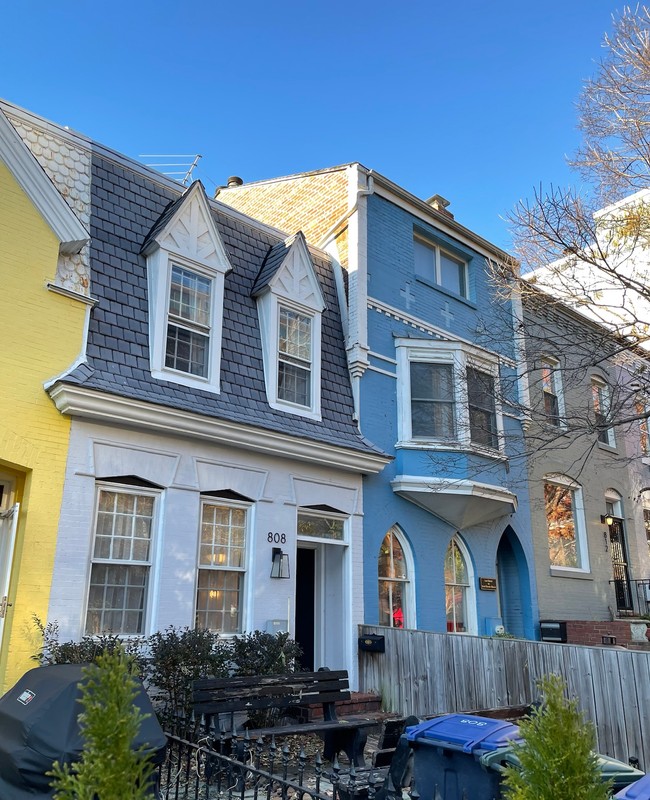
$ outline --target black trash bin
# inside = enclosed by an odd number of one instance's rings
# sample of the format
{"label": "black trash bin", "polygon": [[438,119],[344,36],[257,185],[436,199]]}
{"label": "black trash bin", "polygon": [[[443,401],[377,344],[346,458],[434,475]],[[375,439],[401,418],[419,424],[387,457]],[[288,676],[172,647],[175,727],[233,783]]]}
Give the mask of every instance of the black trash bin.
{"label": "black trash bin", "polygon": [[[45,773],[51,770],[54,761],[72,763],[80,758],[83,742],[78,722],[80,692],[79,685],[84,679],[82,672],[85,665],[67,664],[40,667],[30,670],[0,700],[0,797],[9,800],[47,800],[53,797],[49,778]],[[150,715],[142,724],[134,745],[135,749],[145,745],[155,764],[161,764],[165,757],[166,739],[144,689],[141,684],[135,702],[142,713]],[[158,791],[152,786],[151,794],[154,798]]]}
{"label": "black trash bin", "polygon": [[488,769],[480,761],[486,753],[507,748],[514,741],[521,741],[518,726],[501,720],[463,714],[448,714],[407,729],[403,737],[409,744],[412,750],[412,781],[422,800],[463,800],[468,797],[474,800],[490,800],[501,797],[501,775],[498,771]]}

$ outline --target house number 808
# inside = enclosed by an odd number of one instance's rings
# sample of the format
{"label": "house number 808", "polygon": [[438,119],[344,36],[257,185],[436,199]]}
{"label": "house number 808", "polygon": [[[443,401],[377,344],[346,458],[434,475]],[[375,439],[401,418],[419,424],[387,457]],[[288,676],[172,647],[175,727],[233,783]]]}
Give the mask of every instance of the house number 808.
{"label": "house number 808", "polygon": [[269,543],[282,544],[286,544],[286,534],[282,533],[277,533],[269,532],[267,535],[267,540]]}

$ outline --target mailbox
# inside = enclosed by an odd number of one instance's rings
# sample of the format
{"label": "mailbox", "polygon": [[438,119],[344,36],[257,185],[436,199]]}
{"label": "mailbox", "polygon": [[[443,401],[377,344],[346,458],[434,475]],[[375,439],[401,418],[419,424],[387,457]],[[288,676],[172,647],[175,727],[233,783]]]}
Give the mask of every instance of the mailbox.
{"label": "mailbox", "polygon": [[540,620],[540,630],[541,640],[546,642],[567,643],[567,625],[565,621]]}
{"label": "mailbox", "polygon": [[367,634],[358,638],[358,646],[359,650],[368,652],[385,653],[385,638],[383,635]]}

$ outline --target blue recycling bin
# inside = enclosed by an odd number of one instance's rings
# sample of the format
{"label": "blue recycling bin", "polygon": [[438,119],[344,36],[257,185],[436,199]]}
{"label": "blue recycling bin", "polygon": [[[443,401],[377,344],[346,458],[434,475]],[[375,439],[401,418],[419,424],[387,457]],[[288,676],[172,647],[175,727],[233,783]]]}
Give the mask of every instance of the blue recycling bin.
{"label": "blue recycling bin", "polygon": [[620,791],[613,797],[621,800],[650,800],[650,773]]}
{"label": "blue recycling bin", "polygon": [[409,744],[413,752],[412,767],[412,781],[422,800],[463,800],[468,797],[474,800],[490,800],[501,797],[501,772],[486,767],[481,760],[486,754],[508,748],[515,742],[521,742],[518,726],[505,721],[466,714],[448,714],[406,729],[403,739]]}

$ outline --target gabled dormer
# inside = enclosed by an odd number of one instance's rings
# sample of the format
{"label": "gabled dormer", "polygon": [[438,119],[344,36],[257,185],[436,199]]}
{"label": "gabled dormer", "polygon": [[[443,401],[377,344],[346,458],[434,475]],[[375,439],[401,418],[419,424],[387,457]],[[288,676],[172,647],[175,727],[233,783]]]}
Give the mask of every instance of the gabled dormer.
{"label": "gabled dormer", "polygon": [[269,404],[272,408],[313,419],[321,419],[321,319],[325,304],[319,281],[303,233],[299,232],[294,236],[270,248],[253,287],[252,295],[257,301],[262,341],[266,390]]}
{"label": "gabled dormer", "polygon": [[166,209],[145,240],[142,251],[146,258],[149,294],[150,363],[152,377],[196,388],[218,393],[220,369],[223,311],[224,279],[231,266],[211,212],[203,185],[197,180],[173,203]]}

